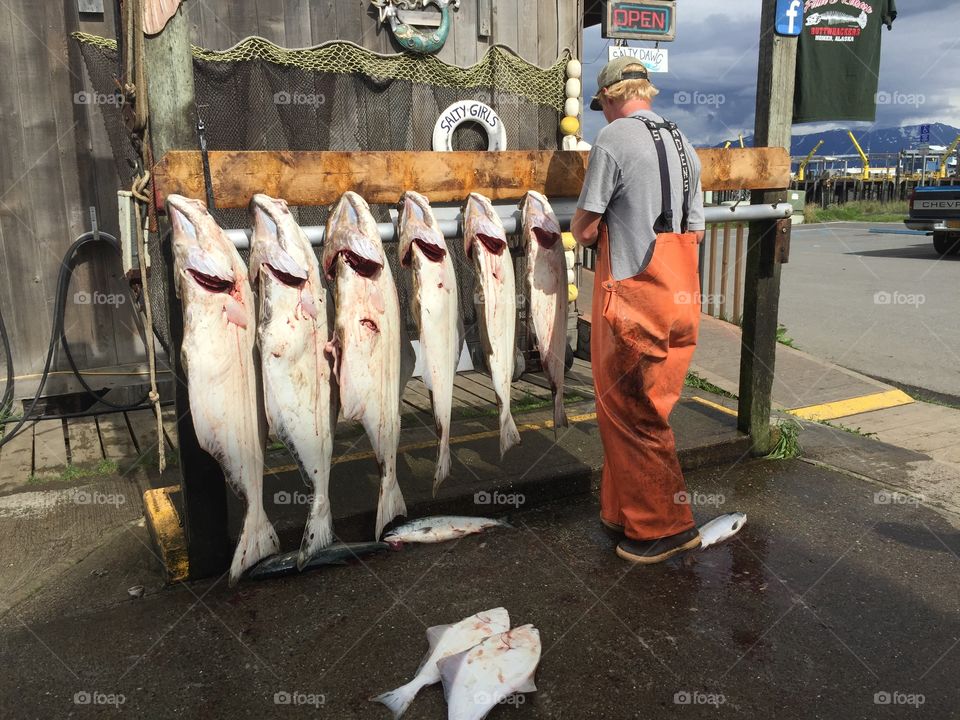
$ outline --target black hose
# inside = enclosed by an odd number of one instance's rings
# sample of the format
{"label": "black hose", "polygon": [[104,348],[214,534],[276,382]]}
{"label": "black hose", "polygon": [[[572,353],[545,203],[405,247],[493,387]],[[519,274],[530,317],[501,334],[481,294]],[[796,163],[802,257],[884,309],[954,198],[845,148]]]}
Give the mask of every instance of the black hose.
{"label": "black hose", "polygon": [[[98,233],[88,232],[78,237],[70,247],[61,262],[54,307],[53,329],[43,370],[37,390],[28,408],[12,430],[6,432],[0,440],[0,448],[21,432],[27,423],[43,419],[43,417],[31,417],[42,394],[48,377],[58,342],[62,346],[72,371],[86,392],[93,396],[98,402],[116,411],[128,411],[148,408],[144,404],[148,397],[148,392],[138,402],[131,404],[117,404],[103,399],[84,379],[74,360],[65,334],[64,321],[67,296],[74,268],[75,257],[81,248],[91,243],[104,242],[114,250],[117,254],[121,253],[120,243],[111,235],[102,231]],[[9,394],[12,406],[13,386],[13,370],[10,346],[5,328],[0,327],[0,338],[4,342],[7,360],[8,376],[8,385],[4,392],[4,399]],[[142,340],[146,344],[146,335],[139,317],[134,311],[135,318]],[[156,337],[160,339],[161,345],[169,352],[155,325],[152,329]]]}
{"label": "black hose", "polygon": [[3,395],[0,398],[0,417],[4,417],[8,415],[13,406],[14,392],[14,372],[11,347],[2,313],[0,310],[0,342],[3,343],[6,368],[6,376]]}

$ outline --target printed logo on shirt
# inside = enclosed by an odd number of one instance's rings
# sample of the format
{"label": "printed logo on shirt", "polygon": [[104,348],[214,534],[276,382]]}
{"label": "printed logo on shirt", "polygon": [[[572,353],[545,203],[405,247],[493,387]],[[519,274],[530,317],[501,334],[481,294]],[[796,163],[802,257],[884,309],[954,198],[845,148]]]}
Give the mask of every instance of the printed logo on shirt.
{"label": "printed logo on shirt", "polygon": [[854,42],[866,28],[869,18],[874,9],[871,4],[862,0],[807,0],[804,7],[805,15],[805,25],[810,35],[818,41],[835,42]]}

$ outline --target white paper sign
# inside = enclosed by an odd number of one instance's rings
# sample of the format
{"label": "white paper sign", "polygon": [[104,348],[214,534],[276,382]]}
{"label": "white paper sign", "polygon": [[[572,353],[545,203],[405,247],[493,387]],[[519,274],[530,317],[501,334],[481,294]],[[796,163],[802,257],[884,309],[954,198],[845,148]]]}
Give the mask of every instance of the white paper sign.
{"label": "white paper sign", "polygon": [[663,73],[668,72],[668,50],[659,48],[635,47],[613,45],[608,47],[608,60],[613,60],[620,57],[627,56],[632,56],[637,58],[650,72],[659,73]]}

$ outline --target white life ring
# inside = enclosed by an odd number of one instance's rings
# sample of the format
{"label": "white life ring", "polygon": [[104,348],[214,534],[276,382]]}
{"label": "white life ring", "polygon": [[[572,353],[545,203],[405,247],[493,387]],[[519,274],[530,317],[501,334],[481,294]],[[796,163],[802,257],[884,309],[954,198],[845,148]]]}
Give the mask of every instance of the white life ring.
{"label": "white life ring", "polygon": [[453,132],[461,125],[468,122],[476,122],[484,128],[488,137],[488,151],[502,151],[506,149],[507,143],[507,137],[504,124],[493,108],[479,101],[466,100],[456,102],[443,111],[435,124],[432,141],[433,151],[452,151]]}

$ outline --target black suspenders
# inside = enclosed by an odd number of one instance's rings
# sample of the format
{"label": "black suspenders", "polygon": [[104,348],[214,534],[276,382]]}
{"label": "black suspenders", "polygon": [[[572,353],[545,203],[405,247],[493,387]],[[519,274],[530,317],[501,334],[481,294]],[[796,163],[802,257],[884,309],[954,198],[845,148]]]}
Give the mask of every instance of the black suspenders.
{"label": "black suspenders", "polygon": [[681,227],[681,233],[687,233],[689,210],[690,176],[688,159],[685,152],[682,137],[675,123],[668,121],[658,123],[645,117],[630,116],[643,122],[650,132],[657,151],[661,185],[662,203],[662,212],[655,222],[653,230],[657,234],[673,232],[672,190],[666,153],[661,131],[665,129],[674,141],[679,157],[681,166],[683,191]]}

